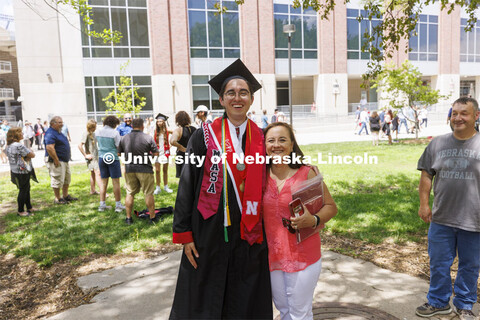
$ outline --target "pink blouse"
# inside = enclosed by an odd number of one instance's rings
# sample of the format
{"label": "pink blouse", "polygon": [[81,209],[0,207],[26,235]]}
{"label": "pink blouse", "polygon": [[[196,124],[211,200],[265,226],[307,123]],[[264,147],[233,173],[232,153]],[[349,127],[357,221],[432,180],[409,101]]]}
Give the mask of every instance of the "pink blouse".
{"label": "pink blouse", "polygon": [[319,233],[314,234],[297,245],[295,234],[290,233],[283,225],[282,218],[291,218],[288,205],[292,200],[291,187],[301,181],[307,180],[308,174],[311,168],[308,166],[302,166],[291,178],[287,179],[280,193],[278,191],[275,181],[268,174],[266,190],[263,199],[263,216],[269,253],[269,259],[270,271],[279,270],[286,272],[297,272],[303,270],[310,265],[318,261],[321,257],[321,242]]}

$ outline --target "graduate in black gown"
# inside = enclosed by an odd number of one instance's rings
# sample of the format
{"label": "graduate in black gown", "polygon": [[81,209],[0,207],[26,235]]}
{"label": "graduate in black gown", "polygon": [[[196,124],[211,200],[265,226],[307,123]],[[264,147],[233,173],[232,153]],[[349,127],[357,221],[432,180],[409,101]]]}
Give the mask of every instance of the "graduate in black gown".
{"label": "graduate in black gown", "polygon": [[[239,59],[209,82],[219,95],[219,99],[225,110],[224,117],[215,120],[212,124],[205,124],[192,135],[187,147],[186,157],[190,162],[185,164],[179,183],[174,215],[173,230],[173,242],[182,243],[184,247],[170,319],[273,319],[267,247],[263,232],[261,200],[263,188],[265,184],[265,165],[257,163],[253,164],[234,160],[234,154],[246,156],[251,155],[265,156],[263,133],[246,115],[253,101],[253,93],[261,87],[254,77]],[[226,157],[224,162],[215,161],[213,156]],[[202,157],[206,160],[199,167],[199,160],[191,156]]]}

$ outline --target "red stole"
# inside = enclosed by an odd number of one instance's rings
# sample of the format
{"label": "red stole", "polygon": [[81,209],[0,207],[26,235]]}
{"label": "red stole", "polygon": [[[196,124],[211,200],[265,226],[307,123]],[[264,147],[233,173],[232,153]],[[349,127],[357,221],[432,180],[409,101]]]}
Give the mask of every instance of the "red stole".
{"label": "red stole", "polygon": [[[245,164],[246,168],[242,171],[237,169],[237,159],[232,156],[235,152],[230,134],[227,118],[218,118],[211,124],[202,124],[207,150],[199,200],[198,209],[205,220],[215,214],[218,208],[222,190],[224,191],[224,170],[226,170],[232,181],[236,197],[237,204],[242,213],[241,224],[241,238],[247,240],[250,244],[263,242],[262,219],[262,195],[265,178],[265,164]],[[264,136],[253,121],[248,120],[246,131],[246,141],[244,157],[258,155],[265,160]],[[228,206],[229,198],[225,196],[224,202],[225,218],[225,227],[230,225]],[[224,151],[226,159],[225,165],[222,161],[217,163]]]}

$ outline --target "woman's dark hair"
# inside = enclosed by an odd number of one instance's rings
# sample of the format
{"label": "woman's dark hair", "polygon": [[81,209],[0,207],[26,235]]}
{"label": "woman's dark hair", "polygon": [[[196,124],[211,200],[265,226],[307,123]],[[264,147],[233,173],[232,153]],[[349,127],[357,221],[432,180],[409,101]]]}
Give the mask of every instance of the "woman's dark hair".
{"label": "woman's dark hair", "polygon": [[222,85],[219,94],[219,96],[223,98],[223,96],[225,92],[226,86],[231,80],[238,79],[244,80],[247,84],[251,97],[253,97],[253,90],[252,86],[249,81],[243,78],[244,77],[237,76],[239,77],[231,77],[227,79],[229,81],[225,81]]}
{"label": "woman's dark hair", "polygon": [[12,129],[11,127],[7,133],[7,145],[9,145],[15,142],[19,142],[21,140],[22,136],[22,128],[18,127],[13,127]]}
{"label": "woman's dark hair", "polygon": [[107,116],[103,121],[103,125],[106,126],[110,126],[110,127],[115,129],[118,124],[119,126],[120,122],[120,121],[116,116],[110,115],[111,116]]}
{"label": "woman's dark hair", "polygon": [[188,113],[184,111],[179,111],[175,116],[175,120],[176,124],[180,127],[184,127],[190,125],[191,123],[191,119]]}
{"label": "woman's dark hair", "polygon": [[164,142],[164,144],[168,144],[167,134],[167,128],[166,121],[162,121],[161,125],[159,127],[158,120],[156,120],[155,131],[155,137],[157,137],[161,134],[163,134]]}
{"label": "woman's dark hair", "polygon": [[[291,155],[290,153],[290,158],[294,152],[296,156],[300,156],[300,159],[303,159],[304,155],[297,143],[295,137],[294,132],[291,126],[288,124],[284,122],[276,122],[270,124],[264,129],[264,133],[265,139],[269,130],[275,127],[279,127],[280,126],[286,128],[289,133],[291,141],[292,141],[293,145],[293,149]],[[303,166],[305,164],[301,163],[289,163],[288,166],[293,169],[297,169]],[[271,163],[268,163],[267,166],[271,165]]]}
{"label": "woman's dark hair", "polygon": [[393,114],[393,113],[391,109],[390,109],[386,112],[390,115],[391,119],[392,121],[394,117]]}

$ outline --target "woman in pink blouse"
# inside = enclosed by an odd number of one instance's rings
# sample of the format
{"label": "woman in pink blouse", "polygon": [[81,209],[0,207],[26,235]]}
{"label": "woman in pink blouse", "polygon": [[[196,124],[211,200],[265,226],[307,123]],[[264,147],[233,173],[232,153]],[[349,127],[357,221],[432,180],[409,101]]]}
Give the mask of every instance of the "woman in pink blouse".
{"label": "woman in pink blouse", "polygon": [[[316,176],[315,170],[310,166],[299,164],[283,163],[277,164],[271,160],[272,164],[268,165],[267,184],[263,200],[265,230],[269,251],[269,259],[273,300],[277,309],[280,311],[281,319],[313,319],[312,306],[313,295],[321,269],[321,243],[319,233],[313,235],[298,244],[294,233],[282,224],[282,218],[290,219],[292,228],[296,229],[305,228],[315,228],[320,224],[324,224],[337,214],[337,207],[327,188],[324,183],[324,205],[319,212],[311,213],[304,207],[305,214],[297,218],[292,218],[288,206],[292,199],[291,189],[296,183],[310,179]],[[266,155],[285,157],[294,155],[303,157],[303,154],[296,142],[293,131],[287,123],[277,122],[269,125],[265,130]]]}

